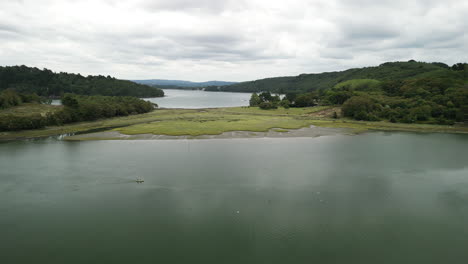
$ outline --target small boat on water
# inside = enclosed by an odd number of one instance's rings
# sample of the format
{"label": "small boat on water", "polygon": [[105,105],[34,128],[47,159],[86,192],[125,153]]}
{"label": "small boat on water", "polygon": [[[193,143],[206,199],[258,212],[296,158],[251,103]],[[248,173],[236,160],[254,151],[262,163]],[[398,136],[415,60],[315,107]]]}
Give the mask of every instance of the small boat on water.
{"label": "small boat on water", "polygon": [[140,177],[137,177],[136,182],[139,183],[143,183],[144,181],[144,179]]}

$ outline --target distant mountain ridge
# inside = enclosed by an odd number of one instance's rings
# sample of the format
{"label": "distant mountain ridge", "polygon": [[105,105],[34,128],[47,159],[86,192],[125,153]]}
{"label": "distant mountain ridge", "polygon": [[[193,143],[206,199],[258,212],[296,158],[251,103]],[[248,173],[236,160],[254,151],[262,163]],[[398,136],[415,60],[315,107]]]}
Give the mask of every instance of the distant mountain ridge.
{"label": "distant mountain ridge", "polygon": [[219,86],[225,86],[229,85],[236,84],[236,82],[216,81],[196,82],[180,80],[175,80],[155,79],[150,79],[146,80],[131,80],[134,82],[141,84],[156,86],[164,86],[185,87],[198,87]]}

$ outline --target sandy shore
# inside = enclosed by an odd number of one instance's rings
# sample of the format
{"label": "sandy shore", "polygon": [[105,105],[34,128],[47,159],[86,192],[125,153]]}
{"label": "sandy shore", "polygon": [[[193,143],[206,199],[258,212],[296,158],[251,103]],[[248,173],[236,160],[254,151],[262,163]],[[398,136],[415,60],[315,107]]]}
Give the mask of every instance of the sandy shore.
{"label": "sandy shore", "polygon": [[147,134],[129,135],[123,134],[117,131],[108,131],[84,134],[65,137],[65,140],[152,140],[175,139],[215,139],[220,138],[224,139],[229,138],[275,138],[298,137],[316,137],[330,135],[347,134],[351,133],[349,129],[320,127],[314,126],[293,130],[283,131],[283,129],[273,128],[266,132],[236,131],[227,132],[217,135],[207,135],[193,136],[187,135],[179,136],[161,135]]}

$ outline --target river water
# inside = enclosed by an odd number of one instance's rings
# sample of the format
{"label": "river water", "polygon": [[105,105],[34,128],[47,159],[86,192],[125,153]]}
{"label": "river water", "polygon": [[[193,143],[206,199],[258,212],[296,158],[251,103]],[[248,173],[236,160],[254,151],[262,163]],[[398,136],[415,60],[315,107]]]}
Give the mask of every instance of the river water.
{"label": "river water", "polygon": [[[0,143],[0,263],[7,263],[465,263],[468,259],[468,136],[447,134],[370,133],[356,136],[330,136],[311,138],[121,141],[68,142],[53,140],[20,141]],[[136,177],[143,177],[145,182],[139,185],[135,182]]]}
{"label": "river water", "polygon": [[[468,263],[468,136],[448,134],[374,133],[354,136],[340,135],[312,138],[272,138],[242,139],[66,142],[54,139],[0,143],[0,263],[113,263],[373,263]],[[192,108],[247,105],[250,94],[166,90],[167,97],[153,100],[162,107]],[[144,184],[135,183],[136,177],[144,178]]]}
{"label": "river water", "polygon": [[151,98],[144,99],[156,103],[159,107],[166,108],[189,108],[193,109],[206,108],[227,107],[248,106],[251,93],[242,93],[220,92],[207,92],[199,90],[186,90],[164,89],[165,97]]}

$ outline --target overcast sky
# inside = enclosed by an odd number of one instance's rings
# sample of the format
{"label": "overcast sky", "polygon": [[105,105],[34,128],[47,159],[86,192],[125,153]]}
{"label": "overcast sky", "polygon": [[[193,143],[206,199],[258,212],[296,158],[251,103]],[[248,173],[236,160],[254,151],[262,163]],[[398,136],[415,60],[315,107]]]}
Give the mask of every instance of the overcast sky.
{"label": "overcast sky", "polygon": [[270,77],[339,70],[355,67],[375,65],[388,61],[403,60],[441,61],[450,64],[468,60],[468,0],[304,0],[141,0],[0,0],[0,65],[25,65],[77,73],[110,75],[123,79],[179,79],[197,81],[215,80],[242,81]]}

